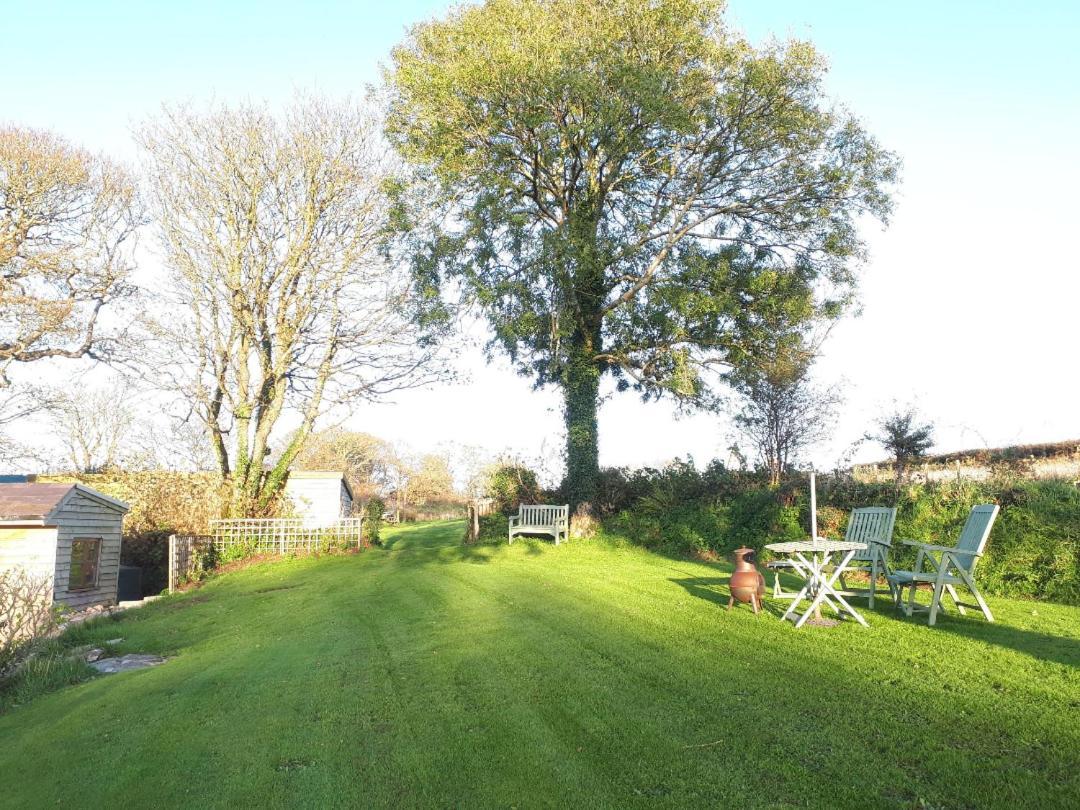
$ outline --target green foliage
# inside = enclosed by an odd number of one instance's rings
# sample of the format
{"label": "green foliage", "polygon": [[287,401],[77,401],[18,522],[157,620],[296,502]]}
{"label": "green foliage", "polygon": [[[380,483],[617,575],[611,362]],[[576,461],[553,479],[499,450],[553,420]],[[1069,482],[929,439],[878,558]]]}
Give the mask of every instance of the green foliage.
{"label": "green foliage", "polygon": [[1020,596],[1036,596],[1068,604],[1080,604],[1080,490],[1069,481],[1025,482],[998,494],[1003,507],[986,557],[979,565],[979,579],[996,593]]}
{"label": "green foliage", "polygon": [[36,639],[28,647],[26,657],[19,666],[0,679],[0,714],[25,704],[37,697],[97,676],[98,672],[88,665],[80,653],[93,646],[103,646],[105,640],[117,637],[116,616],[103,616],[70,625],[58,636]]}
{"label": "green foliage", "polygon": [[363,534],[366,541],[374,545],[381,545],[380,535],[383,518],[386,508],[386,503],[380,498],[375,496],[370,498],[364,506]]}
{"label": "green foliage", "polygon": [[202,542],[195,545],[191,552],[191,559],[190,570],[182,580],[181,584],[187,584],[201,582],[207,579],[219,565],[244,559],[254,554],[254,546],[250,544],[236,544],[228,546],[220,552],[212,542]]}
{"label": "green foliage", "polygon": [[495,509],[505,515],[515,514],[521,503],[537,503],[540,499],[541,492],[535,472],[520,463],[506,463],[497,467],[490,473],[485,487],[486,495],[494,500]]}
{"label": "green foliage", "polygon": [[486,0],[417,26],[393,53],[387,133],[413,167],[415,184],[401,184],[393,222],[411,247],[416,287],[430,298],[446,285],[482,304],[494,333],[492,347],[504,350],[521,373],[563,389],[567,435],[567,496],[573,508],[596,497],[598,389],[602,374],[614,375],[619,390],[633,389],[646,398],[669,395],[697,404],[711,400],[699,368],[712,362],[738,362],[764,353],[777,325],[836,318],[853,294],[851,266],[864,252],[855,222],[864,215],[887,218],[897,162],[848,114],[825,97],[825,61],[809,43],[793,41],[756,48],[724,25],[720,0]]}
{"label": "green foliage", "polygon": [[0,682],[0,713],[27,703],[34,698],[83,681],[95,676],[96,672],[84,660],[72,657],[66,649],[55,650],[53,645],[42,645],[33,655],[23,662],[15,673],[7,679]]}
{"label": "green foliage", "polygon": [[933,426],[929,423],[921,425],[917,423],[918,416],[914,408],[884,417],[878,424],[879,433],[867,437],[877,442],[893,457],[898,486],[904,482],[907,469],[911,462],[923,457],[933,445]]}
{"label": "green foliage", "polygon": [[500,513],[496,513],[479,517],[479,532],[478,536],[474,542],[481,543],[495,543],[507,541],[507,517]]}
{"label": "green foliage", "polygon": [[204,548],[199,546],[198,553],[205,556],[196,558],[196,566],[207,572],[221,565],[241,561],[254,556],[257,552],[257,539],[250,536],[240,535],[240,539],[235,539],[226,545],[219,551],[211,545]]}
{"label": "green foliage", "polygon": [[[820,536],[843,537],[850,509],[862,506],[897,505],[896,538],[953,546],[972,506],[982,503],[998,503],[1002,508],[977,571],[977,579],[986,593],[1044,599],[1080,605],[1080,489],[1066,481],[1019,481],[1010,478],[988,481],[955,480],[903,487],[898,495],[892,483],[861,483],[845,478],[818,478],[818,529]],[[646,547],[669,552],[726,555],[741,545],[761,550],[767,543],[808,536],[810,521],[807,476],[788,477],[779,488],[769,486],[763,476],[725,471],[717,462],[698,473],[690,462],[677,462],[664,470],[606,471],[603,476],[607,527]],[[895,542],[890,557],[893,567],[909,568],[914,564],[915,550]]]}

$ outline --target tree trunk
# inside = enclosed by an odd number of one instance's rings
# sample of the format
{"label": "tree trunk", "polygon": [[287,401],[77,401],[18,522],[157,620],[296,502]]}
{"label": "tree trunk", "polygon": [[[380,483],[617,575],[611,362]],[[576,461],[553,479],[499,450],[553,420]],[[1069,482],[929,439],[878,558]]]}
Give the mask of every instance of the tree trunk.
{"label": "tree trunk", "polygon": [[563,389],[565,406],[564,413],[566,432],[566,477],[564,487],[573,514],[581,504],[592,505],[595,501],[599,471],[598,450],[598,407],[600,370],[590,353],[581,346],[573,349],[567,365]]}

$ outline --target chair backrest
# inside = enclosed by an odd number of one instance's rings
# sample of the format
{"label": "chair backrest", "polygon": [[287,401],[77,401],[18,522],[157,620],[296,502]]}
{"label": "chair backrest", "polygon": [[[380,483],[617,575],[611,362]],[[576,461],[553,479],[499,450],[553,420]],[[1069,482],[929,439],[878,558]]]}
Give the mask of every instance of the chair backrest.
{"label": "chair backrest", "polygon": [[969,572],[973,572],[976,562],[983,552],[993,525],[999,511],[999,506],[991,504],[986,504],[973,507],[961,532],[956,549],[973,552],[972,554],[955,555],[954,559],[958,567],[962,567]]}
{"label": "chair backrest", "polygon": [[896,509],[883,507],[865,507],[853,509],[849,518],[845,539],[850,542],[873,543],[890,547],[896,516]]}

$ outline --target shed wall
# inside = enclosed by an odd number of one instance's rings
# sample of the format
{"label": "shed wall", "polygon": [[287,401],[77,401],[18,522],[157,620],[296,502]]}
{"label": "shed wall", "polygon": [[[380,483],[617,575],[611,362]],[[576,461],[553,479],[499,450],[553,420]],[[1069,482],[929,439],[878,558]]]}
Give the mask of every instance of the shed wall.
{"label": "shed wall", "polygon": [[51,527],[0,528],[0,570],[6,570],[17,567],[23,567],[35,575],[53,578],[55,571],[57,529]]}
{"label": "shed wall", "polygon": [[286,485],[286,494],[292,502],[298,517],[304,518],[308,526],[319,526],[331,524],[343,517],[351,514],[351,499],[343,482],[336,478],[290,478]]}
{"label": "shed wall", "polygon": [[[97,605],[110,605],[116,602],[120,556],[123,513],[77,491],[57,515],[57,531],[54,599],[76,610]],[[72,592],[68,590],[72,540],[78,538],[101,538],[102,542],[98,571],[97,588]]]}

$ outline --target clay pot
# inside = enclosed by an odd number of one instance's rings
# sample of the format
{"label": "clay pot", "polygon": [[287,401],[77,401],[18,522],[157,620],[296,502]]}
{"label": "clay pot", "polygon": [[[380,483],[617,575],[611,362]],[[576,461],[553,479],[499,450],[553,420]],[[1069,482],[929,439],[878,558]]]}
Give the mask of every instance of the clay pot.
{"label": "clay pot", "polygon": [[730,596],[728,610],[732,607],[735,600],[751,604],[755,613],[759,613],[761,600],[765,589],[765,582],[764,578],[754,565],[756,554],[754,549],[744,547],[735,550],[733,554],[735,559],[735,570],[731,577],[729,585]]}

